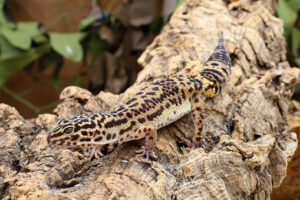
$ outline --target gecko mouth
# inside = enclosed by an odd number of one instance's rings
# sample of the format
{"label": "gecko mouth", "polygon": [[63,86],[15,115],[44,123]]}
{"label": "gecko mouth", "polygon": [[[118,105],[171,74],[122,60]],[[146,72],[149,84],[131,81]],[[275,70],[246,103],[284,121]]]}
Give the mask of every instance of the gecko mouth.
{"label": "gecko mouth", "polygon": [[49,135],[48,133],[47,138],[47,142],[50,147],[56,146],[58,141],[59,140],[53,140],[53,138],[50,133]]}

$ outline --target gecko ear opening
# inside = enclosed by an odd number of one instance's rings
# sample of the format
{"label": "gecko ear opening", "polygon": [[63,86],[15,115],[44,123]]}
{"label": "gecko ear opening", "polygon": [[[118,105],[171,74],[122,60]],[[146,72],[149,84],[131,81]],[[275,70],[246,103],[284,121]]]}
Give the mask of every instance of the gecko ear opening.
{"label": "gecko ear opening", "polygon": [[69,134],[73,133],[73,129],[74,131],[73,127],[68,127],[64,129],[63,132],[65,134]]}

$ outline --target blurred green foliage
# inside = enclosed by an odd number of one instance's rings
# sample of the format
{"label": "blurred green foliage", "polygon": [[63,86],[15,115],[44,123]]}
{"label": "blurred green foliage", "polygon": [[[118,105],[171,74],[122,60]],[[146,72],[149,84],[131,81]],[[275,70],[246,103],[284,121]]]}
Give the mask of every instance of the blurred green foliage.
{"label": "blurred green foliage", "polygon": [[80,43],[82,39],[86,36],[86,34],[78,32],[79,33],[49,33],[51,47],[59,54],[67,58],[76,62],[82,61],[83,57],[83,49]]}
{"label": "blurred green foliage", "polygon": [[[102,18],[92,17],[88,17],[82,20],[78,27],[78,32],[68,33],[64,33],[46,32],[43,30],[38,22],[21,22],[13,23],[7,20],[4,14],[4,8],[5,0],[0,0],[0,51],[1,49],[0,58],[0,91],[6,81],[16,73],[43,56],[53,57],[53,52],[60,56],[71,60],[75,62],[83,61],[85,53],[88,52],[92,55],[92,60],[96,57],[103,51],[107,50],[107,45],[102,44],[106,42],[100,38],[100,34],[98,34],[103,23],[99,25],[99,20],[103,21],[111,16],[104,12]],[[41,62],[45,67],[49,66],[53,66],[55,67],[52,78],[53,87],[58,90],[60,89],[57,78],[62,65],[60,59],[55,59],[59,62],[43,59],[49,62]],[[93,25],[96,20],[99,26],[94,30],[89,30],[88,27]],[[88,42],[88,48],[83,50],[84,42]],[[80,82],[76,76],[76,82]]]}
{"label": "blurred green foliage", "polygon": [[[34,86],[30,86],[24,91],[16,93],[5,86],[5,83],[19,71],[24,70],[31,75],[32,65],[37,66],[39,72],[48,68],[52,68],[51,80],[52,86],[58,93],[61,89],[60,85],[62,77],[59,76],[64,64],[65,58],[77,62],[83,62],[85,66],[93,66],[99,55],[105,51],[116,51],[116,43],[110,43],[101,37],[103,29],[109,29],[114,34],[122,32],[124,27],[116,17],[118,12],[121,10],[122,4],[113,11],[112,16],[110,12],[103,12],[97,0],[91,0],[81,6],[85,6],[90,3],[92,9],[88,17],[82,19],[75,32],[63,33],[48,32],[44,30],[42,24],[35,22],[13,22],[7,19],[7,15],[5,7],[5,0],[0,0],[0,92],[4,92],[26,106],[33,110],[38,114],[42,112],[46,109],[55,106],[57,102],[41,107],[37,107],[27,100],[24,96],[32,91]],[[151,34],[155,35],[159,33],[164,25],[169,20],[162,17],[157,17],[151,24],[140,27],[141,29],[145,28],[145,35]],[[82,76],[85,72],[74,75],[74,77],[68,77],[68,80],[72,80],[76,86],[87,87],[82,80]],[[117,0],[111,0],[106,8],[107,11],[112,11],[112,7],[116,5]],[[62,11],[61,16],[69,16],[76,14],[76,10],[68,13]],[[33,76],[35,85],[40,81]],[[177,0],[178,7],[184,0]],[[59,20],[53,20],[52,24],[58,23]],[[65,18],[61,17],[61,21]]]}
{"label": "blurred green foliage", "polygon": [[4,0],[0,0],[0,46],[1,50],[0,59],[0,90],[5,82],[14,74],[32,62],[37,59],[50,50],[49,44],[47,44],[47,38],[43,34],[43,33],[38,27],[38,22],[23,22],[15,24],[7,21],[3,13]]}
{"label": "blurred green foliage", "polygon": [[300,55],[299,51],[300,43],[300,21],[299,17],[300,9],[300,0],[279,0],[277,8],[277,12],[279,16],[283,21],[284,25],[284,35],[286,39],[287,43],[287,53],[288,58],[292,65],[298,65],[299,68],[300,66]]}
{"label": "blurred green foliage", "polygon": [[[42,26],[37,22],[12,22],[7,19],[4,13],[5,0],[0,0],[0,92],[3,91],[21,103],[34,110],[37,115],[42,112],[44,108],[40,108],[27,101],[22,95],[28,92],[16,93],[5,87],[5,83],[15,74],[26,67],[39,60],[38,65],[40,70],[49,67],[53,67],[52,79],[52,86],[58,91],[62,90],[59,83],[59,74],[63,66],[63,58],[66,58],[75,62],[85,61],[90,67],[100,53],[107,50],[108,48],[107,42],[101,38],[100,30],[110,18],[110,14],[103,12],[95,3],[94,8],[100,10],[99,15],[86,17],[78,26],[78,31],[71,33],[62,33],[48,32],[44,31]],[[79,86],[84,86],[80,75],[77,75],[71,79]],[[46,110],[50,106],[55,106],[56,102],[52,103],[54,104],[44,106]]]}

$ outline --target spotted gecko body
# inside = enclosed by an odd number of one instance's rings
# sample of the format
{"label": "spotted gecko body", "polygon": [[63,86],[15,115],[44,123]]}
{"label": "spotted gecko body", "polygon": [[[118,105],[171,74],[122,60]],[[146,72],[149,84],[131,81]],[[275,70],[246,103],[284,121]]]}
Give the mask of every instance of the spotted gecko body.
{"label": "spotted gecko body", "polygon": [[229,80],[231,72],[231,62],[224,45],[223,33],[221,35],[218,44],[213,53],[204,64],[197,76],[193,77],[177,77],[161,79],[154,82],[143,88],[124,104],[111,113],[96,113],[80,115],[69,119],[60,121],[57,126],[49,133],[47,138],[48,142],[51,146],[78,147],[87,148],[91,148],[90,158],[101,155],[101,148],[106,144],[115,142],[122,143],[128,141],[145,138],[145,146],[139,151],[140,155],[146,155],[147,159],[151,155],[157,139],[157,129],[165,126],[175,121],[188,113],[192,112],[194,121],[194,130],[193,147],[196,148],[200,145],[203,135],[202,126],[203,112],[203,99],[212,97],[218,94],[221,90],[223,85]]}

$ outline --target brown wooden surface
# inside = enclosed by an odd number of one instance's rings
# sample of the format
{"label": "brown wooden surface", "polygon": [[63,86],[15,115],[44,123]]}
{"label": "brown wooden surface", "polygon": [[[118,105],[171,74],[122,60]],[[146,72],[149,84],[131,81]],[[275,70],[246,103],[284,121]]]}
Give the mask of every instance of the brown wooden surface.
{"label": "brown wooden surface", "polygon": [[144,68],[138,76],[136,83],[120,96],[102,92],[95,96],[86,90],[75,87],[66,87],[59,97],[62,101],[54,111],[61,119],[88,112],[108,111],[126,100],[141,87],[154,79],[176,73],[193,74],[197,72],[216,44],[220,31],[224,31],[225,43],[233,62],[232,77],[220,96],[205,102],[208,112],[204,124],[205,138],[202,147],[187,153],[183,147],[190,144],[193,130],[193,125],[189,115],[158,131],[158,140],[155,159],[146,161],[145,159],[135,157],[134,150],[139,149],[141,142],[130,142],[119,146],[114,150],[100,159],[88,162],[81,152],[67,149],[51,149],[46,143],[46,134],[52,123],[58,119],[56,115],[44,114],[33,120],[25,120],[10,106],[0,104],[0,198],[5,199],[175,199],[270,199],[270,194],[274,188],[280,186],[286,174],[287,164],[297,147],[297,135],[290,130],[287,121],[293,88],[298,78],[299,70],[290,67],[286,60],[282,21],[274,16],[274,1],[244,1],[232,4],[219,0],[187,0],[184,4],[177,10],[162,32],[145,51],[138,61]]}

